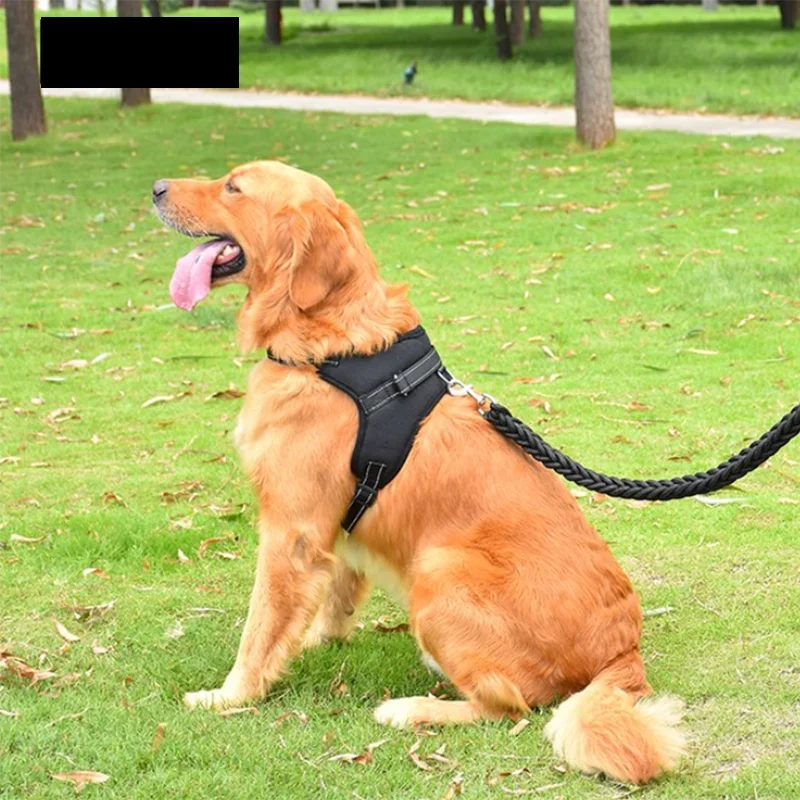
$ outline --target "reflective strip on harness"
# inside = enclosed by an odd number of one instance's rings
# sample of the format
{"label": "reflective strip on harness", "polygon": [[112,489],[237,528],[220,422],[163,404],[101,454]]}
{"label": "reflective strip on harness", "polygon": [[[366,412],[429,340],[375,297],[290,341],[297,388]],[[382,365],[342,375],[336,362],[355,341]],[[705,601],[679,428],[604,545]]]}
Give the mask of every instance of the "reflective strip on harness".
{"label": "reflective strip on harness", "polygon": [[422,328],[418,327],[398,338],[390,348],[370,356],[352,356],[327,360],[317,368],[322,379],[349,395],[356,403],[359,413],[359,428],[351,460],[351,470],[357,479],[356,489],[341,526],[349,533],[376,499],[378,491],[387,485],[399,472],[408,456],[420,425],[447,390],[446,382],[437,374],[442,367],[441,359]]}

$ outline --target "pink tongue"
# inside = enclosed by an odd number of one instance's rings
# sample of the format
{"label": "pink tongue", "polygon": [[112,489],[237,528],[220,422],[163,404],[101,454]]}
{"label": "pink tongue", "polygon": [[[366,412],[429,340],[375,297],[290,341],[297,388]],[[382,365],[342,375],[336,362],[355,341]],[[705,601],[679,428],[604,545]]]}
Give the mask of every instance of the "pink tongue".
{"label": "pink tongue", "polygon": [[170,294],[177,307],[189,311],[209,293],[210,289],[212,267],[217,257],[227,245],[235,245],[231,240],[221,239],[204,243],[195,248],[189,253],[177,261],[174,273],[170,283]]}

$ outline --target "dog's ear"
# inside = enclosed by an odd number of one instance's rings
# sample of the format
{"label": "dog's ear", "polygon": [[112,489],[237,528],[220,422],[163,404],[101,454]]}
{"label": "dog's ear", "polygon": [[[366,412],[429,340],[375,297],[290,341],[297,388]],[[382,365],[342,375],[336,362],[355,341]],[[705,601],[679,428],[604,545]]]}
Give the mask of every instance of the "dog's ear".
{"label": "dog's ear", "polygon": [[349,248],[349,241],[346,232],[332,210],[318,200],[313,200],[299,207],[282,212],[281,226],[288,236],[288,290],[291,301],[303,312],[321,303],[329,293],[343,282],[347,271],[346,255]]}

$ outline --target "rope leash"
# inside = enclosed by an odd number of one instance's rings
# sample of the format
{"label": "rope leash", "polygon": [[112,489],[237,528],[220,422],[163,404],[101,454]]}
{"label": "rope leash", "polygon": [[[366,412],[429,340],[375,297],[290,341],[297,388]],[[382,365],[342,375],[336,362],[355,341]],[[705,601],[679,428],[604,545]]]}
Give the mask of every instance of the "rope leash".
{"label": "rope leash", "polygon": [[620,478],[606,475],[587,468],[550,445],[537,434],[492,397],[475,392],[472,387],[454,378],[443,370],[440,375],[447,383],[451,394],[472,396],[478,403],[480,412],[500,434],[514,442],[535,459],[570,481],[590,490],[614,497],[653,501],[666,501],[715,492],[733,483],[757,468],[800,433],[800,403],[796,406],[768,431],[737,454],[710,470],[680,477],[657,480],[641,480]]}

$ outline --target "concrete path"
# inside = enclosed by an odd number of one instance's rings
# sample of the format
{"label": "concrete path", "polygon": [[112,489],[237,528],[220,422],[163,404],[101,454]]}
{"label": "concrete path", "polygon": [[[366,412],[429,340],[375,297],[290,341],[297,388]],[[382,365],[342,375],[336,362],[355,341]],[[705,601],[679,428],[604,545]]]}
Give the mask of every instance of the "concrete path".
{"label": "concrete path", "polygon": [[[377,115],[421,115],[437,118],[457,118],[531,125],[573,127],[575,123],[574,108],[553,108],[492,103],[478,103],[455,100],[438,100],[376,97],[349,95],[310,95],[239,90],[177,89],[152,89],[152,98],[154,103],[179,103],[247,108],[264,108]],[[656,130],[698,134],[733,136],[762,136],[800,139],[800,119],[777,117],[744,117],[704,114],[680,114],[616,109],[616,122],[618,129],[639,131]],[[43,89],[45,97],[119,98],[119,89],[79,88]],[[8,81],[0,81],[0,94],[8,94]]]}

